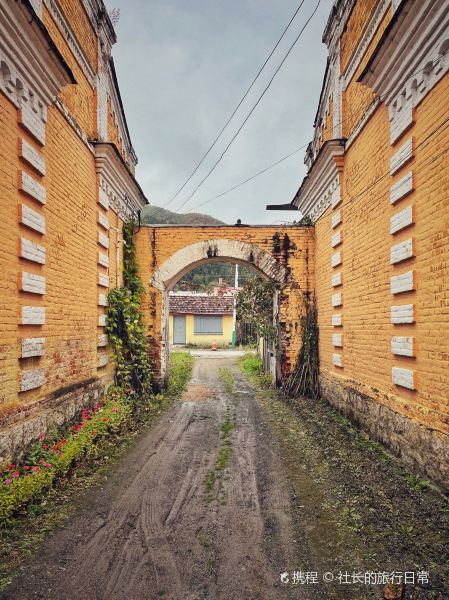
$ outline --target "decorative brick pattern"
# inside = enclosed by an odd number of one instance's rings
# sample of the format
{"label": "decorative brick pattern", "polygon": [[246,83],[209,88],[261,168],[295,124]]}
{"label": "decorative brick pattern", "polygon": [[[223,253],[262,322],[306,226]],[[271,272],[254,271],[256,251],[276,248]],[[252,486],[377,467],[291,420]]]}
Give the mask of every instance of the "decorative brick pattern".
{"label": "decorative brick pattern", "polygon": [[390,187],[390,203],[394,204],[413,191],[413,173],[414,172],[410,171]]}
{"label": "decorative brick pattern", "polygon": [[20,243],[20,257],[39,264],[45,264],[46,258],[46,252],[45,248],[41,245],[33,242],[27,239],[22,237]]}
{"label": "decorative brick pattern", "polygon": [[108,266],[109,268],[109,260],[108,256],[104,253],[103,252],[99,252],[98,259],[98,264],[107,268]]}
{"label": "decorative brick pattern", "polygon": [[332,340],[333,346],[338,347],[342,347],[343,345],[343,334],[333,334],[332,336]]}
{"label": "decorative brick pattern", "polygon": [[390,174],[392,175],[395,173],[411,160],[413,156],[413,138],[409,138],[405,143],[392,157],[390,163]]}
{"label": "decorative brick pattern", "polygon": [[103,334],[98,337],[97,346],[99,347],[103,347],[107,346],[108,342],[108,336],[107,334]]}
{"label": "decorative brick pattern", "polygon": [[44,384],[46,380],[45,373],[44,369],[36,369],[34,370],[25,370],[21,372],[20,377],[20,392],[23,392],[40,387]]}
{"label": "decorative brick pattern", "polygon": [[98,222],[104,229],[108,230],[109,228],[109,221],[107,217],[106,218],[100,210],[98,213]]}
{"label": "decorative brick pattern", "polygon": [[401,110],[390,123],[390,143],[394,144],[399,138],[413,123],[413,109],[411,104],[407,106],[404,106]]}
{"label": "decorative brick pattern", "polygon": [[107,316],[104,314],[100,314],[98,320],[98,324],[101,328],[102,327],[106,326],[107,322]]}
{"label": "decorative brick pattern", "polygon": [[331,258],[331,265],[332,267],[336,267],[342,263],[342,259],[341,252],[339,251],[335,253],[334,253]]}
{"label": "decorative brick pattern", "polygon": [[335,352],[332,356],[332,362],[334,366],[339,367],[343,367],[343,358],[341,354],[337,354]]}
{"label": "decorative brick pattern", "polygon": [[397,294],[402,292],[411,291],[415,289],[414,280],[414,270],[395,276],[390,277],[390,287],[392,294]]}
{"label": "decorative brick pattern", "polygon": [[390,263],[395,264],[401,262],[410,258],[414,256],[413,244],[413,240],[414,239],[410,238],[393,246],[390,250]]}
{"label": "decorative brick pattern", "polygon": [[37,171],[40,175],[45,176],[46,172],[46,162],[43,156],[25,139],[21,139],[20,144],[20,156],[23,160]]}
{"label": "decorative brick pattern", "polygon": [[395,355],[403,356],[407,356],[411,357],[414,356],[414,338],[405,336],[394,336],[391,341],[391,352]]}
{"label": "decorative brick pattern", "polygon": [[106,294],[99,293],[98,305],[100,306],[104,306],[104,307],[108,305],[107,296]]}
{"label": "decorative brick pattern", "polygon": [[101,368],[107,365],[108,363],[108,356],[106,353],[102,352],[100,354],[99,352],[97,366],[99,368]]}
{"label": "decorative brick pattern", "polygon": [[331,245],[332,247],[336,247],[338,245],[342,242],[342,239],[341,230],[339,230],[333,235],[331,241]]}
{"label": "decorative brick pattern", "polygon": [[413,224],[413,206],[409,205],[399,212],[393,215],[390,219],[390,233],[394,234],[400,231]]}
{"label": "decorative brick pattern", "polygon": [[415,321],[414,312],[414,304],[405,304],[403,305],[397,305],[391,307],[391,324],[410,324]]}
{"label": "decorative brick pattern", "polygon": [[332,295],[332,305],[333,307],[337,307],[342,305],[342,293],[336,293]]}
{"label": "decorative brick pattern", "polygon": [[21,325],[41,325],[45,324],[46,316],[46,311],[44,307],[24,306],[22,308]]}
{"label": "decorative brick pattern", "polygon": [[46,284],[45,277],[31,273],[25,272],[21,272],[21,283],[20,290],[27,292],[41,295],[45,294]]}
{"label": "decorative brick pattern", "polygon": [[395,385],[407,388],[413,390],[415,389],[414,376],[414,371],[405,368],[393,367],[392,370],[392,381]]}
{"label": "decorative brick pattern", "polygon": [[45,221],[45,217],[40,214],[23,203],[21,206],[20,221],[22,224],[42,234],[46,233]]}
{"label": "decorative brick pattern", "polygon": [[98,276],[98,285],[102,286],[103,287],[109,288],[110,282],[109,276],[106,275],[102,273],[99,273]]}
{"label": "decorative brick pattern", "polygon": [[340,314],[336,314],[332,315],[332,325],[338,327],[342,326],[343,324],[342,315]]}
{"label": "decorative brick pattern", "polygon": [[43,146],[45,143],[45,124],[42,120],[38,113],[34,112],[33,108],[28,104],[24,104],[21,109],[20,114],[20,123],[24,129],[30,133],[34,138],[37,141]]}
{"label": "decorative brick pattern", "polygon": [[21,358],[25,358],[32,357],[41,356],[45,354],[45,337],[39,337],[37,338],[23,338],[21,341]]}
{"label": "decorative brick pattern", "polygon": [[339,270],[339,272],[337,272],[332,276],[331,283],[332,287],[336,287],[342,284],[342,274]]}
{"label": "decorative brick pattern", "polygon": [[341,214],[341,210],[339,210],[335,212],[332,214],[331,224],[332,222],[332,228],[336,228],[341,222],[342,221]]}
{"label": "decorative brick pattern", "polygon": [[109,240],[108,236],[101,232],[98,232],[98,241],[100,245],[107,249],[109,248]]}
{"label": "decorative brick pattern", "polygon": [[105,190],[104,189],[100,187],[99,190],[98,203],[106,210],[110,209],[109,208],[109,199],[107,194]]}

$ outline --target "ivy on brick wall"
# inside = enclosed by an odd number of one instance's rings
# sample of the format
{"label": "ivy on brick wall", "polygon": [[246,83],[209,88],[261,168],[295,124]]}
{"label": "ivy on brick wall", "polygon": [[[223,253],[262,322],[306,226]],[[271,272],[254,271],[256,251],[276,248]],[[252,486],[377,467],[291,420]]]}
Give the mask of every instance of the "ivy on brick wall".
{"label": "ivy on brick wall", "polygon": [[144,332],[141,310],[141,301],[144,290],[136,260],[135,249],[133,234],[135,225],[135,221],[130,221],[123,226],[123,274],[124,286],[112,289],[108,295],[107,322],[106,331],[115,357],[116,367],[116,378],[118,386],[133,391],[137,398],[144,399],[148,398],[151,393],[152,374],[147,351],[147,342]]}

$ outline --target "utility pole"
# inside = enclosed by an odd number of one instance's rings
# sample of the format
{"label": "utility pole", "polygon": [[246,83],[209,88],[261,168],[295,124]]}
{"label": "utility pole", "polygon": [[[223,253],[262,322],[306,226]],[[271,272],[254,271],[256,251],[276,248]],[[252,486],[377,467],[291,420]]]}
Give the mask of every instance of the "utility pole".
{"label": "utility pole", "polygon": [[235,267],[235,279],[234,286],[235,290],[234,294],[233,311],[233,315],[232,336],[232,348],[235,348],[236,336],[236,300],[238,285],[239,270],[239,266],[236,262]]}

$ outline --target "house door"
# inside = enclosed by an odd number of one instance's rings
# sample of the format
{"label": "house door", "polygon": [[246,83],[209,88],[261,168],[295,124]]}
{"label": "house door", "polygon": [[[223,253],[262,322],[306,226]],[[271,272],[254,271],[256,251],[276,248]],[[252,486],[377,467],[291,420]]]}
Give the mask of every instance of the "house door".
{"label": "house door", "polygon": [[183,316],[173,316],[173,344],[186,344],[186,319],[185,315]]}

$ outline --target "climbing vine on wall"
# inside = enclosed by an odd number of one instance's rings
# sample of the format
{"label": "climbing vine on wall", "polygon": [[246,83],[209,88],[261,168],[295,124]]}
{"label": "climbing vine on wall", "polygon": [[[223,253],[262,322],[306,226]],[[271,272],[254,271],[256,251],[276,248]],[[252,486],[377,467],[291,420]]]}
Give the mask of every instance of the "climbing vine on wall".
{"label": "climbing vine on wall", "polygon": [[318,345],[319,331],[317,317],[317,309],[315,301],[304,296],[305,314],[301,316],[300,320],[301,334],[301,349],[294,370],[282,387],[288,396],[294,397],[299,395],[317,399],[320,395],[319,374],[319,349]]}
{"label": "climbing vine on wall", "polygon": [[147,349],[147,342],[144,332],[141,311],[141,302],[144,289],[140,276],[136,259],[133,235],[135,222],[131,221],[123,226],[123,272],[124,286],[112,289],[108,295],[107,323],[106,330],[115,358],[117,384],[124,388],[132,390],[138,398],[144,398],[151,394],[151,384],[152,376]]}

